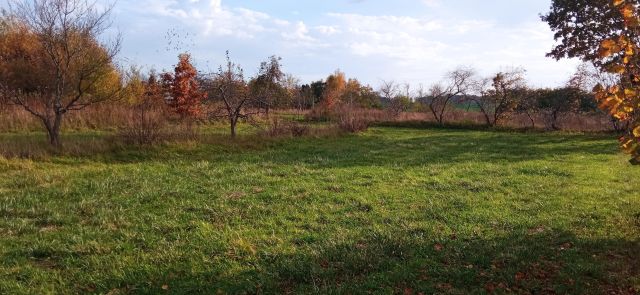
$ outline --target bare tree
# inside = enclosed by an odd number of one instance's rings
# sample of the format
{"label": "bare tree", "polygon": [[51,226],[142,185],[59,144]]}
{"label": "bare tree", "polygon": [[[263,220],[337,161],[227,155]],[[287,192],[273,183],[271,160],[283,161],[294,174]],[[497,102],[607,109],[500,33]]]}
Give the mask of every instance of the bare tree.
{"label": "bare tree", "polygon": [[120,89],[121,79],[114,66],[114,59],[120,48],[120,37],[107,44],[99,42],[99,38],[111,26],[110,19],[111,7],[100,11],[95,3],[81,0],[21,0],[10,5],[8,14],[13,21],[12,25],[20,27],[23,37],[32,41],[29,48],[31,55],[3,60],[8,63],[29,61],[30,67],[21,69],[33,71],[29,77],[22,76],[23,81],[6,81],[9,94],[9,100],[41,120],[48,133],[49,142],[56,147],[60,145],[59,135],[64,115],[69,112],[81,110],[93,104],[115,98]]}
{"label": "bare tree", "polygon": [[208,116],[212,119],[219,118],[225,118],[229,120],[231,136],[235,138],[237,134],[237,124],[242,119],[249,119],[253,115],[260,113],[260,111],[251,112],[246,109],[250,103],[255,101],[252,97],[249,87],[244,77],[243,69],[238,65],[234,63],[230,60],[229,54],[227,51],[227,61],[226,65],[219,68],[218,72],[213,74],[209,79],[205,79],[205,87],[209,93],[209,98],[215,102],[221,103],[221,107],[217,109]]}
{"label": "bare tree", "polygon": [[406,108],[406,103],[409,98],[403,95],[403,92],[410,93],[410,85],[408,84],[401,85],[393,81],[385,81],[383,80],[378,92],[384,102],[388,111],[395,117],[399,116]]}
{"label": "bare tree", "polygon": [[534,129],[536,128],[536,115],[541,112],[540,103],[542,97],[547,94],[547,89],[533,89],[528,91],[522,98],[519,102],[515,110],[516,113],[526,115],[529,120],[531,124],[531,128]]}
{"label": "bare tree", "polygon": [[387,101],[391,101],[394,97],[398,95],[399,89],[399,88],[398,84],[394,81],[387,81],[383,80],[379,89],[379,92],[382,98],[386,99]]}
{"label": "bare tree", "polygon": [[[567,87],[579,89],[585,92],[592,92],[595,86],[599,84],[605,87],[610,87],[614,85],[618,85],[620,82],[620,76],[616,74],[613,74],[600,70],[592,64],[588,63],[584,63],[579,65],[575,72],[567,83]],[[628,130],[631,122],[623,122],[614,116],[609,114],[610,121],[614,130],[620,133]],[[594,110],[597,108],[597,103],[594,98],[593,103]]]}
{"label": "bare tree", "polygon": [[444,124],[446,113],[453,99],[457,97],[464,97],[471,90],[475,73],[472,69],[460,68],[451,72],[446,75],[447,80],[445,86],[439,83],[432,85],[429,91],[429,95],[426,99],[426,103],[434,118],[440,125]]}
{"label": "bare tree", "polygon": [[525,70],[521,68],[515,68],[508,71],[498,73],[491,79],[481,79],[475,83],[475,89],[476,95],[469,98],[476,103],[486,120],[487,125],[491,126],[495,126],[504,120],[508,118],[511,113],[515,110],[518,104],[527,93],[526,81],[524,76]]}

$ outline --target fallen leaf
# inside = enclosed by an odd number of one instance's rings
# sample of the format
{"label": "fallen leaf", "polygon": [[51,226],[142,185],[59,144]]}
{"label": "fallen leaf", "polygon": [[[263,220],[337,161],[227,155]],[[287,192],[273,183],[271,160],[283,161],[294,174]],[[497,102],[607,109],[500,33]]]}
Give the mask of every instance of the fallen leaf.
{"label": "fallen leaf", "polygon": [[560,250],[565,250],[570,249],[574,246],[570,243],[569,242],[565,243],[560,246]]}
{"label": "fallen leaf", "polygon": [[446,283],[441,283],[437,285],[437,288],[443,290],[450,290],[454,287],[450,284]]}
{"label": "fallen leaf", "polygon": [[492,283],[486,283],[484,287],[487,292],[490,293],[494,293],[494,292],[496,288],[496,286]]}

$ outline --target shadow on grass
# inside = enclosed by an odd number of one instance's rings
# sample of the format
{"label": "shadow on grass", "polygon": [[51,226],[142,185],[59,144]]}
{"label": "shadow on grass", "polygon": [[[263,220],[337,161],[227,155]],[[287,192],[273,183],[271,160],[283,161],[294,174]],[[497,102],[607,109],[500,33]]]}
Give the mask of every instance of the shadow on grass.
{"label": "shadow on grass", "polygon": [[[369,232],[347,243],[315,242],[300,242],[295,251],[287,253],[264,251],[252,258],[236,256],[234,261],[225,261],[220,265],[242,265],[242,271],[229,270],[193,273],[189,267],[189,261],[176,265],[157,265],[158,271],[152,274],[136,273],[135,269],[127,269],[135,280],[115,282],[91,282],[99,286],[105,286],[105,293],[115,288],[134,293],[154,294],[162,292],[161,286],[166,285],[170,293],[189,294],[212,294],[218,292],[230,294],[317,293],[361,294],[365,293],[402,294],[433,293],[462,294],[491,292],[533,294],[637,294],[640,280],[640,245],[637,241],[581,239],[567,232],[549,230],[511,234],[487,240],[481,237],[453,237],[432,242],[419,231],[409,232],[399,231],[393,234]],[[219,269],[219,265],[211,265],[212,269]]]}
{"label": "shadow on grass", "polygon": [[[381,127],[406,128],[415,129],[433,129],[456,130],[467,130],[501,132],[507,132],[511,133],[515,132],[524,133],[549,133],[549,131],[541,128],[537,128],[525,127],[519,128],[504,126],[495,126],[493,127],[486,125],[471,123],[460,123],[450,122],[442,124],[426,121],[403,121],[399,122],[383,122],[375,123],[374,126]],[[578,133],[612,135],[617,135],[619,134],[613,130],[609,131],[600,131],[574,132]],[[557,133],[566,131],[553,131]]]}
{"label": "shadow on grass", "polygon": [[[355,135],[303,138],[261,138],[257,136],[244,136],[234,140],[224,135],[210,135],[197,142],[190,142],[149,147],[145,146],[125,146],[115,143],[106,136],[86,136],[66,141],[72,152],[51,159],[57,163],[66,163],[75,164],[79,161],[95,161],[109,164],[178,161],[200,161],[244,163],[269,162],[277,164],[293,165],[301,164],[316,168],[344,168],[358,166],[403,166],[407,167],[438,163],[485,162],[494,163],[552,159],[561,161],[564,156],[580,154],[587,155],[609,155],[619,153],[618,146],[610,135],[594,134],[532,133],[458,130],[454,129],[432,129],[424,130],[389,128],[375,128],[363,134]],[[35,138],[29,137],[16,140],[25,142],[15,144],[14,149],[26,146],[40,151],[45,142],[31,143]]]}
{"label": "shadow on grass", "polygon": [[166,161],[169,156],[176,160],[194,161],[199,160],[244,162],[250,155],[251,161],[259,160],[285,164],[304,164],[320,168],[337,167],[401,165],[410,166],[431,163],[451,163],[473,161],[495,162],[504,161],[512,162],[553,158],[576,154],[598,155],[619,153],[619,149],[611,135],[597,134],[531,133],[438,128],[421,130],[396,128],[375,128],[363,135],[325,136],[306,138],[262,138],[258,136],[243,136],[235,140],[221,134],[205,135],[200,141],[156,146],[129,146],[120,144],[110,136],[101,134],[76,135],[65,137],[65,148],[60,151],[53,149],[41,138],[34,135],[23,136],[13,135],[0,138],[0,145],[6,157],[18,157],[40,159],[67,157],[74,160],[104,162],[109,164]]}
{"label": "shadow on grass", "polygon": [[[258,162],[271,162],[276,164],[295,165],[301,164],[316,168],[345,168],[357,166],[419,166],[436,163],[485,162],[513,162],[533,160],[543,160],[551,158],[558,160],[565,156],[580,154],[591,155],[609,155],[619,153],[618,145],[610,137],[601,135],[537,134],[505,133],[478,131],[450,130],[425,130],[423,134],[410,130],[376,129],[363,135],[349,135],[342,137],[280,139],[264,141],[254,138],[239,142],[214,143],[189,149],[175,149],[173,155],[176,160],[209,160],[213,162],[253,163]],[[132,152],[136,156],[134,161],[167,161],[166,155],[161,149],[156,152]],[[128,162],[132,154],[124,151],[107,155],[100,160],[113,163]]]}

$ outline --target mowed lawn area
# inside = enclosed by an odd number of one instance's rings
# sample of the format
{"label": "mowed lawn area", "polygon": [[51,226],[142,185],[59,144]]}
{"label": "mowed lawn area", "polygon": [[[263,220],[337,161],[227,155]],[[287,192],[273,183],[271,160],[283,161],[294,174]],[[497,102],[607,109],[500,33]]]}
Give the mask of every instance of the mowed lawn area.
{"label": "mowed lawn area", "polygon": [[174,145],[76,157],[51,157],[44,160],[0,159],[0,294],[61,294],[68,293],[165,294],[376,293],[424,294],[513,293],[633,294],[640,290],[640,168],[629,165],[626,156],[620,153],[614,135],[555,134],[378,127],[357,135],[271,140],[267,143],[237,143]]}

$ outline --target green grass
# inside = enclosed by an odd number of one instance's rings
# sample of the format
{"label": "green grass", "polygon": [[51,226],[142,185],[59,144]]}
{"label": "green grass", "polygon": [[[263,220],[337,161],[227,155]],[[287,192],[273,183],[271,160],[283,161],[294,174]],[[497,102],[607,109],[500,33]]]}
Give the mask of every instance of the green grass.
{"label": "green grass", "polygon": [[356,136],[286,139],[259,144],[172,145],[147,149],[141,148],[78,157],[56,156],[46,160],[0,159],[0,294],[95,293],[127,294],[188,293],[407,293],[483,293],[494,290],[500,293],[633,293],[640,289],[640,169],[630,166],[610,135],[538,134],[442,129],[408,129],[380,127]]}

